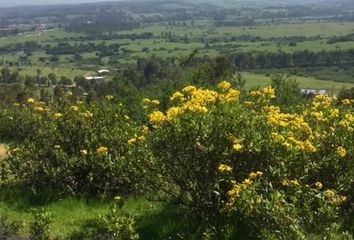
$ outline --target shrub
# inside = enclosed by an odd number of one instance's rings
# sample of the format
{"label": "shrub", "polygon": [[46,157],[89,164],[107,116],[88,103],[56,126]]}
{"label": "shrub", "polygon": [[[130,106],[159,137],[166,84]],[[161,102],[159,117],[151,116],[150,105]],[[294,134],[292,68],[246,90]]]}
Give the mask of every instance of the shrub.
{"label": "shrub", "polygon": [[29,239],[32,240],[48,240],[49,238],[49,233],[51,220],[51,216],[49,212],[48,212],[43,208],[37,208],[32,210],[33,219],[32,220],[30,224],[30,235]]}
{"label": "shrub", "polygon": [[123,206],[123,200],[119,197],[115,197],[115,202],[112,206],[108,214],[99,218],[100,219],[94,219],[90,221],[84,226],[82,231],[74,233],[70,238],[72,240],[78,239],[83,240],[81,239],[97,240],[101,239],[124,240],[138,240],[140,239],[135,229],[135,222],[134,218],[122,212],[121,209]]}
{"label": "shrub", "polygon": [[[337,106],[334,100],[325,96],[317,96],[308,106],[297,106],[297,112],[291,113],[282,112],[279,107],[275,106],[276,96],[273,89],[268,87],[260,91],[251,91],[246,101],[240,102],[238,91],[232,88],[226,81],[218,85],[218,92],[189,86],[171,96],[171,107],[165,112],[154,110],[149,116],[151,130],[147,136],[146,146],[139,146],[137,151],[145,151],[145,159],[141,159],[149,171],[145,176],[150,177],[146,186],[155,194],[188,206],[206,221],[215,225],[217,239],[226,234],[258,239],[300,239],[309,234],[330,234],[338,230],[331,224],[341,221],[339,216],[340,208],[349,201],[349,191],[354,173],[353,156],[353,141],[354,119],[350,100],[347,106]],[[247,233],[240,232],[243,228]],[[151,156],[146,162],[146,156]]]}
{"label": "shrub", "polygon": [[[139,176],[134,172],[134,168],[128,158],[129,152],[127,141],[129,136],[134,134],[134,125],[130,120],[119,103],[114,103],[112,97],[108,96],[105,103],[86,104],[79,102],[75,104],[64,103],[60,106],[46,106],[33,100],[28,104],[15,111],[18,115],[11,116],[19,127],[32,130],[26,132],[26,139],[10,148],[10,155],[6,161],[10,174],[37,192],[50,188],[60,192],[75,194],[89,192],[104,194],[118,191],[123,192],[132,192],[136,180]],[[16,119],[20,117],[26,120],[21,123]]]}

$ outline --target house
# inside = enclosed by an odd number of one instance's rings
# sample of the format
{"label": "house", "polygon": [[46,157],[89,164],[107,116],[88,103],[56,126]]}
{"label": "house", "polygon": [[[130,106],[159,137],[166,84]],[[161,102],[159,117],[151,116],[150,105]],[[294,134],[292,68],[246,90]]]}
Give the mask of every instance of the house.
{"label": "house", "polygon": [[309,94],[314,95],[327,95],[327,90],[325,89],[313,89],[307,88],[305,89],[301,89],[301,92],[302,94],[311,95]]}
{"label": "house", "polygon": [[102,80],[106,78],[103,76],[94,76],[96,77],[90,76],[85,76],[85,80]]}
{"label": "house", "polygon": [[110,73],[110,71],[106,69],[100,69],[102,70],[98,70],[97,72],[100,76],[105,75]]}

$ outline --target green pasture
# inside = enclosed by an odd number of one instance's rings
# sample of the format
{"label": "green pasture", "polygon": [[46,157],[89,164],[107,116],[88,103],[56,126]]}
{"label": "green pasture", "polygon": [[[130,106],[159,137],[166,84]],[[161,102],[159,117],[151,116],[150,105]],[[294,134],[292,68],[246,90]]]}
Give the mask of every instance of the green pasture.
{"label": "green pasture", "polygon": [[18,67],[10,68],[11,71],[17,70],[19,71],[21,75],[37,76],[37,70],[39,69],[41,72],[41,76],[46,76],[50,73],[54,73],[57,77],[64,76],[68,77],[73,78],[77,76],[83,76],[87,74],[92,74],[93,72],[94,71],[89,71],[87,70],[74,68],[66,67],[58,67],[38,66],[34,66],[32,67]]}
{"label": "green pasture", "polygon": [[[354,83],[345,83],[325,80],[321,80],[311,77],[294,76],[290,76],[289,79],[293,79],[297,81],[299,83],[299,87],[302,88],[325,89],[330,91],[330,93],[337,94],[341,89],[354,87]],[[263,87],[271,84],[271,76],[269,76],[265,74],[254,73],[248,72],[244,72],[243,71],[242,76],[246,81],[246,88]]]}

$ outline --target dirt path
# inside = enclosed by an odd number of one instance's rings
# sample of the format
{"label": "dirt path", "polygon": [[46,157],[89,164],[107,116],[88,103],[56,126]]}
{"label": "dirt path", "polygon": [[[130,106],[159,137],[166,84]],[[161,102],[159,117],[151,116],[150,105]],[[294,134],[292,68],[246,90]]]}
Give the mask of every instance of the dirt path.
{"label": "dirt path", "polygon": [[7,151],[4,145],[0,144],[0,158],[5,157],[7,153]]}

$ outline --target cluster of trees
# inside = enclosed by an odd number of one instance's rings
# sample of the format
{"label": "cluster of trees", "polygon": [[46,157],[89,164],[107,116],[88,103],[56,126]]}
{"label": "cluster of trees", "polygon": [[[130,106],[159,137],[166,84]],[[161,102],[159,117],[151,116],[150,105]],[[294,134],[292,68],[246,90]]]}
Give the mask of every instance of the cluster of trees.
{"label": "cluster of trees", "polygon": [[86,43],[76,44],[72,45],[68,43],[60,43],[56,46],[53,46],[49,45],[45,47],[45,50],[47,54],[55,55],[74,54],[79,54],[87,52],[101,52],[106,54],[104,55],[114,55],[118,52],[120,48],[120,44],[112,44],[108,45],[107,46],[105,42],[103,42],[99,44],[91,43]]}
{"label": "cluster of trees", "polygon": [[238,69],[246,69],[277,68],[300,67],[306,67],[329,66],[342,66],[354,63],[354,50],[349,49],[349,50],[324,51],[318,52],[312,52],[307,50],[303,51],[297,51],[292,53],[288,53],[280,51],[273,53],[268,52],[248,53],[237,53],[232,56],[233,62]]}
{"label": "cluster of trees", "polygon": [[0,54],[16,53],[17,52],[22,51],[26,54],[30,54],[40,49],[41,49],[42,45],[40,43],[33,41],[27,41],[23,43],[12,43],[2,47],[0,47]]}

